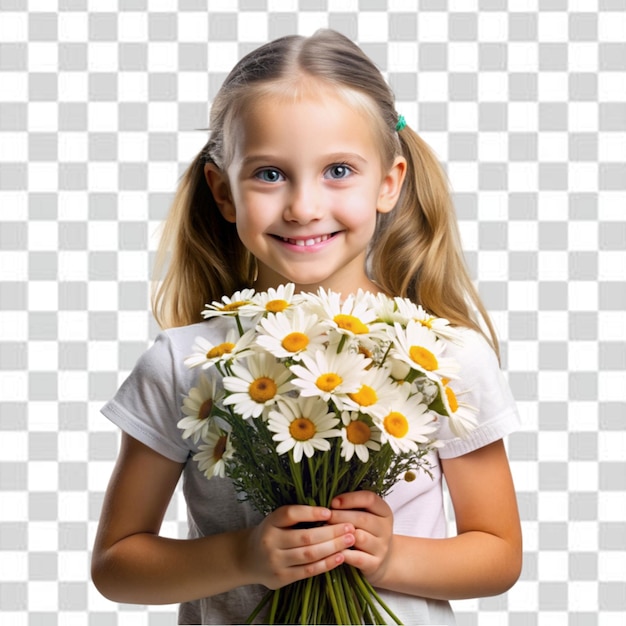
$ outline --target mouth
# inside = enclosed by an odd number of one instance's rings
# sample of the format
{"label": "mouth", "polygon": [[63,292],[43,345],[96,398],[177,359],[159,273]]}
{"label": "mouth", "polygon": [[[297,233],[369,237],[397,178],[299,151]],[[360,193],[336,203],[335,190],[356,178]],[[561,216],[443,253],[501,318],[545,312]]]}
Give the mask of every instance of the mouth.
{"label": "mouth", "polygon": [[336,235],[338,233],[333,233],[312,237],[290,238],[275,235],[274,237],[279,240],[285,243],[299,247],[310,247],[321,243],[327,241]]}

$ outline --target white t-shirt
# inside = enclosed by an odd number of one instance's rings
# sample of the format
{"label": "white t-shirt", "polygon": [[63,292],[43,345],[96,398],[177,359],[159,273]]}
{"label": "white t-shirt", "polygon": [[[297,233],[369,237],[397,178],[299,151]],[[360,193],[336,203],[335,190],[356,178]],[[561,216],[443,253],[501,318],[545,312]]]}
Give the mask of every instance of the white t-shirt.
{"label": "white t-shirt", "polygon": [[[258,523],[262,517],[248,503],[239,501],[229,478],[214,478],[207,480],[191,457],[198,449],[189,438],[184,440],[177,423],[183,416],[181,409],[183,398],[195,384],[199,371],[185,367],[184,359],[191,354],[196,336],[202,336],[218,344],[232,321],[215,318],[198,324],[168,330],[158,335],[152,347],[144,353],[129,376],[112,399],[102,409],[103,414],[128,434],[173,461],[184,463],[183,489],[188,509],[189,539],[247,527]],[[494,352],[479,334],[470,330],[464,330],[462,348],[449,343],[447,354],[456,358],[461,367],[459,380],[450,383],[457,394],[464,392],[461,400],[479,408],[479,427],[465,440],[456,439],[442,419],[439,437],[447,443],[438,453],[439,458],[453,458],[470,452],[504,437],[517,428],[519,419],[512,395],[500,369]],[[394,513],[394,533],[404,535],[437,538],[445,537],[447,527],[443,504],[442,477],[437,454],[432,454],[432,479],[421,471],[415,481],[398,483],[386,499]],[[181,604],[179,618],[180,624],[243,624],[266,590],[263,586],[245,586],[220,595]],[[381,595],[404,624],[450,625],[455,623],[450,604],[382,590]],[[207,563],[207,567],[217,567],[216,563]]]}

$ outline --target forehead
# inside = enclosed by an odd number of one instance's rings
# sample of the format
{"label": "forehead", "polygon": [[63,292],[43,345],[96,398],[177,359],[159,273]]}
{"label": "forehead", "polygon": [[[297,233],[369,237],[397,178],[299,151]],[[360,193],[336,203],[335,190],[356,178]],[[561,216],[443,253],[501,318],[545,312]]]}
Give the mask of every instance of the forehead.
{"label": "forehead", "polygon": [[377,124],[372,118],[371,108],[364,103],[368,98],[352,92],[348,94],[341,90],[316,82],[313,86],[311,82],[291,88],[261,90],[241,104],[238,112],[231,121],[228,142],[231,146],[233,159],[239,153],[272,144],[289,147],[299,142],[302,148],[312,149],[325,144],[330,152],[345,144],[367,151],[380,152]]}

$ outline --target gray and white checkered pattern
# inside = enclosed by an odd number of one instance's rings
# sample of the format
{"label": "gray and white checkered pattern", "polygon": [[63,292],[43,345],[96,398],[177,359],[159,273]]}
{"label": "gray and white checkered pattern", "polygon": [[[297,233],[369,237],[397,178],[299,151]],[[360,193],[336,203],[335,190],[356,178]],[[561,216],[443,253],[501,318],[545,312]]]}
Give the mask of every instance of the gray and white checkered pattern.
{"label": "gray and white checkered pattern", "polygon": [[[226,73],[242,54],[273,37],[330,26],[354,38],[384,71],[397,95],[398,109],[435,149],[450,174],[468,261],[502,337],[505,368],[523,415],[523,429],[508,440],[525,533],[525,567],[520,581],[506,596],[454,603],[461,626],[622,626],[626,617],[626,8],[625,0],[237,0],[117,0],[0,0],[0,447],[0,622],[15,625],[158,625],[175,623],[175,607],[118,606],[103,599],[90,584],[87,567],[103,494],[116,454],[118,434],[98,412],[157,332],[148,312],[148,279],[159,226],[183,168],[204,144],[208,105]],[[174,537],[185,531],[185,509],[179,493],[169,508],[163,532]]]}

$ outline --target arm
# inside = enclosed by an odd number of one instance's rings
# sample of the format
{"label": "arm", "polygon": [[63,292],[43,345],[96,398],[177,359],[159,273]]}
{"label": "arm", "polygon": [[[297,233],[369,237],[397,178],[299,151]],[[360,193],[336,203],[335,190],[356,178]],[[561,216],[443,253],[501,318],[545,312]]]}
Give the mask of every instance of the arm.
{"label": "arm", "polygon": [[332,569],[344,561],[342,550],[354,542],[354,529],[350,524],[328,525],[317,528],[297,530],[290,527],[302,522],[327,521],[331,512],[325,508],[303,506],[283,507],[270,515],[258,527],[190,540],[171,539],[158,536],[162,520],[184,465],[167,459],[124,433],[120,454],[106,494],[93,552],[92,578],[99,591],[109,599],[120,602],[144,604],[159,604],[183,602],[227,591],[241,585],[260,583],[272,588]]}
{"label": "arm", "polygon": [[352,521],[357,529],[355,550],[345,550],[346,562],[362,569],[375,586],[413,595],[446,600],[479,597],[503,593],[513,585],[519,576],[521,567],[522,541],[515,493],[504,446],[501,440],[466,455],[441,461],[455,511],[458,535],[447,539],[431,539],[394,535],[389,538],[391,514],[384,502],[372,494],[362,492],[343,496],[331,506],[344,509],[367,508],[360,512],[344,510],[333,514],[332,521]]}

